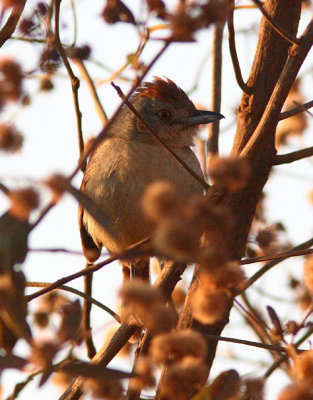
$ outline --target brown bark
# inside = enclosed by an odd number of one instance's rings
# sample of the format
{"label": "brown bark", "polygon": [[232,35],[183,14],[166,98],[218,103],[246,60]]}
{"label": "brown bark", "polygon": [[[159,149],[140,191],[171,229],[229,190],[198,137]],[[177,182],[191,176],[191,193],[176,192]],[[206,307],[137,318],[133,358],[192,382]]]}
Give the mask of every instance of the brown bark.
{"label": "brown bark", "polygon": [[[239,155],[251,137],[258,125],[274,90],[276,84],[280,77],[287,60],[290,43],[280,36],[263,17],[261,22],[258,43],[252,69],[247,84],[251,89],[251,93],[243,93],[239,109],[236,135],[232,151],[233,155]],[[283,93],[284,100],[277,105],[276,120],[273,115],[270,124],[266,126],[266,134],[262,133],[264,138],[258,145],[257,150],[253,149],[253,157],[249,158],[249,153],[246,155],[251,165],[251,175],[246,187],[242,190],[233,194],[226,195],[222,200],[231,208],[235,221],[235,226],[230,237],[226,238],[228,248],[234,259],[240,259],[244,254],[247,239],[257,204],[271,169],[276,151],[274,146],[275,130],[279,120],[280,110],[289,91],[288,86]],[[265,7],[267,11],[275,21],[292,35],[296,36],[301,10],[301,0],[266,0]],[[209,326],[201,324],[197,321],[193,320],[190,309],[190,299],[192,294],[198,286],[198,280],[194,279],[191,285],[178,326],[180,330],[191,326],[204,334],[209,333],[220,334],[228,321],[229,312],[218,322]],[[207,361],[210,368],[215,357],[217,341],[208,340],[209,349]],[[213,186],[212,191],[218,190]],[[232,305],[230,301],[229,311]]]}

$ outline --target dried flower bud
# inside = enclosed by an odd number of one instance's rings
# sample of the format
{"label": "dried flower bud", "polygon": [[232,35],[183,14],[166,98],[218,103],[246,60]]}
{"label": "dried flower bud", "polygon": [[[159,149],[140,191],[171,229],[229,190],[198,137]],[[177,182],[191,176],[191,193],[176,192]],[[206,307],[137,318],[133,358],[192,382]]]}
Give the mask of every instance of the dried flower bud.
{"label": "dried flower bud", "polygon": [[309,256],[308,256],[305,261],[303,273],[303,282],[305,286],[309,291],[312,296],[313,292],[313,255]]}
{"label": "dried flower bud", "polygon": [[224,317],[226,313],[229,308],[229,300],[225,293],[221,292],[217,292],[213,294],[209,294],[206,290],[202,290],[200,286],[194,293],[192,297],[191,303],[192,313],[194,318],[199,320],[202,324],[212,324],[220,320]]}
{"label": "dried flower bud", "polygon": [[34,28],[35,28],[35,24],[33,20],[30,18],[23,18],[20,22],[19,27],[19,31],[20,31],[22,35],[30,35]]}
{"label": "dried flower bud", "polygon": [[301,328],[297,322],[293,320],[290,320],[286,322],[284,326],[284,332],[287,334],[296,335],[298,333]]}
{"label": "dried flower bud", "polygon": [[40,57],[39,64],[40,69],[45,72],[52,73],[54,73],[59,67],[61,63],[61,59],[59,54],[57,50],[55,48],[51,47],[47,47],[42,53]]}
{"label": "dried flower bud", "polygon": [[145,388],[152,388],[155,384],[155,379],[153,374],[154,370],[153,364],[151,360],[148,356],[139,356],[136,361],[134,371],[136,375],[135,377],[131,378],[130,383],[130,388],[133,390],[140,391]]}
{"label": "dried flower bud", "polygon": [[[61,316],[62,318],[59,333],[59,339],[61,343],[70,340],[80,343],[81,339],[81,326],[82,312],[80,303],[78,299],[76,301],[69,303],[65,304],[61,309]],[[89,332],[84,332],[87,334]]]}
{"label": "dried flower bud", "polygon": [[164,2],[161,0],[146,0],[147,5],[150,12],[152,12],[156,13],[157,17],[161,18],[162,19],[166,19],[166,14],[167,16],[166,9]]}
{"label": "dried flower bud", "polygon": [[270,227],[266,228],[268,229],[263,229],[258,231],[258,233],[256,237],[256,241],[261,249],[265,249],[270,247],[272,244],[272,243],[276,241],[277,237],[277,233]]}
{"label": "dried flower bud", "polygon": [[34,313],[34,324],[35,324],[40,328],[45,328],[48,326],[49,322],[49,313],[40,311]]}
{"label": "dried flower bud", "polygon": [[163,181],[158,181],[149,185],[146,190],[142,198],[142,204],[143,210],[146,216],[152,221],[157,222],[161,219],[167,218],[167,217],[176,213],[181,203],[178,195],[173,185],[167,182]]}
{"label": "dried flower bud", "polygon": [[22,89],[22,84],[23,76],[21,68],[19,63],[17,63],[14,59],[4,57],[0,59],[0,87],[1,91],[2,103],[6,101],[17,101],[21,97],[23,92]]}
{"label": "dried flower bud", "polygon": [[123,397],[123,387],[120,382],[116,380],[100,379],[89,378],[85,380],[84,387],[92,392],[93,396],[100,399],[113,400],[121,400]]}
{"label": "dried flower bud", "polygon": [[250,173],[249,165],[245,159],[240,158],[232,156],[230,157],[220,157],[216,156],[210,160],[209,169],[209,174],[212,180],[217,184],[228,189],[229,191],[233,192],[244,188],[249,177]]}
{"label": "dried flower bud", "polygon": [[107,23],[112,24],[116,23],[117,22],[123,22],[130,23],[136,25],[136,22],[134,17],[131,11],[125,5],[122,1],[118,0],[107,0],[106,6],[105,7],[102,13],[102,16]]}
{"label": "dried flower bud", "polygon": [[37,9],[40,15],[44,16],[46,15],[48,11],[48,7],[47,7],[46,3],[42,2],[39,2],[37,5]]}
{"label": "dried flower bud", "polygon": [[298,381],[309,383],[312,387],[313,381],[313,350],[303,351],[302,353],[297,355],[294,360],[294,369],[293,369],[295,376]]}
{"label": "dried flower bud", "polygon": [[200,238],[201,233],[199,231],[194,225],[178,217],[175,217],[161,221],[154,232],[153,243],[157,251],[167,256],[173,257],[176,261],[186,261],[196,259],[198,250],[199,250]]}
{"label": "dried flower bud", "polygon": [[220,400],[224,399],[227,400],[236,399],[240,388],[240,379],[239,375],[237,371],[233,369],[222,372],[218,375],[214,380],[210,386],[210,392],[212,399]]}
{"label": "dried flower bud", "polygon": [[156,336],[152,339],[150,350],[151,355],[155,362],[158,363],[165,364],[170,358],[175,360],[183,358],[187,356],[192,356],[196,358],[204,359],[207,354],[207,345],[201,334],[195,331],[188,329],[189,330],[176,331]]}
{"label": "dried flower bud", "polygon": [[207,367],[201,360],[191,357],[187,357],[178,363],[175,363],[168,367],[161,385],[160,390],[161,399],[178,400],[184,400],[191,399],[195,393],[197,393],[205,383],[207,379],[207,373],[208,375]]}
{"label": "dried flower bud", "polygon": [[224,237],[230,232],[234,225],[232,216],[229,208],[219,204],[215,204],[209,197],[205,196],[196,196],[190,200],[187,206],[185,207],[184,212],[187,218],[193,222],[197,227],[203,231],[205,230],[209,235],[211,241],[219,240],[220,235]]}
{"label": "dried flower bud", "polygon": [[145,327],[150,331],[155,334],[163,332],[168,332],[176,326],[177,322],[177,316],[175,311],[164,303],[156,303],[151,306],[151,308],[147,308],[136,313]]}
{"label": "dried flower bud", "polygon": [[229,262],[224,265],[218,266],[201,267],[200,282],[201,288],[209,293],[213,293],[219,291],[226,291],[233,289],[239,289],[243,288],[246,281],[245,273],[241,267],[238,262],[232,261],[234,262]]}
{"label": "dried flower bud", "polygon": [[0,150],[2,150],[8,152],[14,153],[18,151],[22,148],[23,141],[23,137],[21,133],[16,130],[16,128],[12,125],[4,124],[0,124]]}
{"label": "dried flower bud", "polygon": [[14,190],[9,193],[9,197],[11,202],[10,206],[9,213],[18,219],[24,221],[28,220],[31,211],[37,208],[39,204],[39,198],[37,193],[34,189],[30,188],[26,188],[24,189]]}
{"label": "dried flower bud", "polygon": [[91,49],[89,45],[84,45],[82,46],[70,47],[66,48],[66,52],[67,56],[73,59],[86,60],[90,57],[91,51]]}
{"label": "dried flower bud", "polygon": [[143,312],[147,309],[148,310],[155,304],[164,301],[161,292],[157,289],[150,286],[149,283],[143,281],[139,279],[135,279],[137,280],[125,282],[122,287],[119,293],[123,301],[131,311],[138,312]]}
{"label": "dried flower bud", "polygon": [[45,183],[53,192],[54,198],[53,196],[53,201],[57,202],[61,197],[64,192],[69,189],[69,180],[63,175],[59,174],[55,174],[50,177],[44,181],[44,185]]}
{"label": "dried flower bud", "polygon": [[264,386],[265,382],[263,379],[257,378],[246,378],[242,380],[243,388],[243,396],[242,400],[263,400],[264,398]]}
{"label": "dried flower bud", "polygon": [[301,383],[297,383],[286,387],[278,396],[278,400],[313,400],[313,391],[311,386],[306,384]]}
{"label": "dried flower bud", "polygon": [[54,343],[47,341],[46,342],[40,343],[36,343],[32,346],[32,350],[31,354],[29,358],[29,361],[33,363],[39,368],[45,368],[49,367],[52,363],[54,357],[58,351],[58,346]]}
{"label": "dried flower bud", "polygon": [[40,90],[46,92],[50,91],[54,89],[54,85],[51,79],[51,76],[47,74],[41,77],[40,78]]}

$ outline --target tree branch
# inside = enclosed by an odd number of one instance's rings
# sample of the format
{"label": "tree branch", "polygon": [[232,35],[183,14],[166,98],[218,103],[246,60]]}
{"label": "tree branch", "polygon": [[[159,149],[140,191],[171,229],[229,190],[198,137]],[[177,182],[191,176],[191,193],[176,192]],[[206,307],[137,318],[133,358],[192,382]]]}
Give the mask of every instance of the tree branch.
{"label": "tree branch", "polygon": [[247,156],[252,157],[257,150],[259,145],[272,129],[273,125],[277,124],[279,113],[302,64],[313,44],[313,21],[311,21],[300,39],[299,45],[294,45],[289,51],[289,55],[286,63],[275,87],[261,119],[257,127],[240,154],[243,158]]}
{"label": "tree branch", "polygon": [[309,108],[313,107],[313,99],[312,101],[305,103],[294,108],[290,110],[282,112],[280,115],[280,116],[279,120],[283,120],[287,118],[291,117],[309,109]]}
{"label": "tree branch", "polygon": [[[120,323],[121,321],[120,317],[115,312],[105,305],[101,303],[95,299],[76,289],[68,286],[63,285],[58,288],[58,290],[68,291],[67,292],[73,293],[87,300],[103,310],[112,316],[116,321]],[[28,287],[49,287],[51,284],[47,282],[26,282],[25,286]]]}
{"label": "tree branch", "polygon": [[[60,8],[61,0],[55,0],[55,18],[54,39],[54,43],[62,59],[67,71],[71,81],[72,91],[75,111],[76,119],[79,150],[80,157],[82,157],[84,153],[84,143],[82,129],[82,116],[79,105],[78,90],[80,85],[80,81],[75,75],[71,67],[60,39],[59,30]],[[84,172],[86,165],[86,160],[80,164],[80,169]]]}
{"label": "tree branch", "polygon": [[2,47],[5,42],[9,39],[10,39],[15,30],[22,13],[26,3],[26,0],[22,0],[18,2],[18,4],[14,6],[8,19],[5,24],[2,28],[0,32],[0,47]]}
{"label": "tree branch", "polygon": [[[214,29],[213,37],[212,56],[212,79],[211,102],[210,110],[217,112],[221,112],[221,104],[222,68],[222,54],[223,34],[225,22],[215,24]],[[213,155],[218,154],[219,148],[218,149],[219,131],[220,121],[218,120],[209,125],[208,130],[209,131],[208,136],[207,148],[208,152],[208,161]]]}
{"label": "tree branch", "polygon": [[280,165],[289,163],[313,156],[313,146],[308,148],[303,149],[293,152],[285,154],[280,155],[276,155],[273,161],[273,165]]}
{"label": "tree branch", "polygon": [[271,16],[265,9],[263,6],[262,2],[259,0],[252,0],[256,5],[266,19],[267,21],[278,34],[292,44],[299,44],[299,39],[295,37],[293,37],[290,33],[277,23],[275,22]]}
{"label": "tree branch", "polygon": [[235,34],[233,18],[234,12],[234,0],[229,0],[229,9],[227,18],[228,34],[228,40],[230,53],[237,82],[242,91],[250,95],[252,89],[245,83],[242,76],[236,48],[235,38]]}

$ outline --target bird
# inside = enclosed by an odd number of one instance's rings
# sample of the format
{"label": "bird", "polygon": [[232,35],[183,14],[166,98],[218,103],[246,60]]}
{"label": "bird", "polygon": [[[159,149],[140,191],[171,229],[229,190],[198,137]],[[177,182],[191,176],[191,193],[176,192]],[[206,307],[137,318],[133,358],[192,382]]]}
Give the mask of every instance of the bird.
{"label": "bird", "polygon": [[[125,249],[152,234],[152,225],[143,212],[141,205],[141,199],[148,186],[157,181],[163,181],[173,185],[182,200],[186,201],[193,196],[204,194],[203,186],[192,176],[156,141],[147,128],[128,107],[124,105],[105,137],[92,154],[89,161],[82,181],[81,190],[99,206],[114,229],[109,232],[98,224],[92,216],[80,206],[79,213],[79,223],[83,252],[88,262],[93,264],[99,257],[103,246],[112,254],[121,254]],[[183,90],[171,80],[167,78],[154,77],[154,81],[142,83],[130,98],[130,102],[151,130],[199,176],[204,177],[198,160],[192,149],[193,141],[200,125],[213,122],[225,117],[218,112],[198,110]],[[135,271],[136,276],[149,277],[149,257],[143,256],[131,261],[121,260],[124,276],[129,276],[129,270]]]}

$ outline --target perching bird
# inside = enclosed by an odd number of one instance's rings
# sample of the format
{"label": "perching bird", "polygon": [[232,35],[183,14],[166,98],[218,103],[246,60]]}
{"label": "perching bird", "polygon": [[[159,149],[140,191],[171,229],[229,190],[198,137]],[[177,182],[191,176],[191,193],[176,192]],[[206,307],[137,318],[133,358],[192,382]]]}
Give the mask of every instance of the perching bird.
{"label": "perching bird", "polygon": [[[111,253],[118,254],[131,245],[152,234],[152,225],[146,218],[141,207],[141,197],[149,185],[156,181],[164,181],[174,185],[181,199],[186,200],[192,196],[203,193],[203,187],[180,165],[169,154],[151,135],[140,121],[128,107],[124,106],[119,115],[108,131],[105,138],[93,153],[86,170],[83,180],[81,190],[100,206],[115,229],[110,233],[102,228],[85,210],[80,209],[80,228],[83,250],[88,261],[93,262],[100,256],[102,245]],[[142,118],[179,157],[201,177],[203,176],[198,160],[191,147],[199,125],[208,123],[224,118],[220,113],[197,110],[184,91],[169,79],[164,80],[158,77],[152,82],[144,83],[131,98],[131,102]],[[124,269],[134,267],[141,275],[148,267],[148,258],[141,258],[130,263],[122,261]]]}

